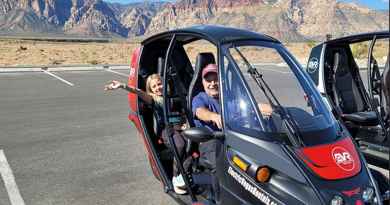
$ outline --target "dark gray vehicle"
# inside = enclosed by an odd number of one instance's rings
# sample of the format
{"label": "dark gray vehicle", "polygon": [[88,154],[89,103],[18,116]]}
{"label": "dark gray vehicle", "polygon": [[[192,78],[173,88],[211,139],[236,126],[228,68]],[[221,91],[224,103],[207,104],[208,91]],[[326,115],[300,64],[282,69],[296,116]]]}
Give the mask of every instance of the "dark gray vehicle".
{"label": "dark gray vehicle", "polygon": [[390,35],[389,31],[381,31],[383,32],[364,33],[331,40],[321,43],[312,49],[307,66],[307,72],[314,82],[322,95],[324,101],[328,103],[336,118],[343,122],[358,144],[370,164],[373,164],[389,170],[390,117],[390,87],[389,54],[389,39]]}
{"label": "dark gray vehicle", "polygon": [[[130,121],[134,123],[144,142],[153,173],[162,184],[162,189],[180,204],[212,204],[229,205],[242,204],[293,205],[297,204],[320,205],[345,205],[382,204],[388,187],[378,186],[378,182],[384,181],[381,175],[373,175],[346,128],[331,113],[309,76],[295,59],[278,40],[268,36],[240,29],[216,26],[195,26],[161,33],[144,40],[140,49],[136,50],[132,57],[132,66],[128,84],[144,90],[146,77],[154,73],[159,73],[163,80],[164,117],[163,124],[157,124],[155,109],[145,103],[133,93],[129,93]],[[218,63],[219,97],[223,127],[220,131],[213,132],[205,128],[195,126],[191,105],[194,96],[202,91],[201,77],[202,69],[209,63]],[[168,119],[183,112],[189,127],[180,133],[188,140],[186,152],[192,164],[189,170],[184,169],[183,160],[179,156],[171,135],[168,136],[169,144],[161,143],[161,133],[159,127],[169,129],[175,124]],[[177,161],[178,168],[183,176],[188,195],[179,195],[174,192],[172,181],[172,168],[173,160]],[[199,153],[198,146],[210,140],[216,141],[215,155],[217,163],[213,165]],[[204,47],[205,43],[212,45],[211,51],[205,52],[201,51],[197,52],[195,62],[191,62],[191,51],[197,51]],[[271,115],[265,115],[260,108],[261,103],[271,105],[273,111]]]}

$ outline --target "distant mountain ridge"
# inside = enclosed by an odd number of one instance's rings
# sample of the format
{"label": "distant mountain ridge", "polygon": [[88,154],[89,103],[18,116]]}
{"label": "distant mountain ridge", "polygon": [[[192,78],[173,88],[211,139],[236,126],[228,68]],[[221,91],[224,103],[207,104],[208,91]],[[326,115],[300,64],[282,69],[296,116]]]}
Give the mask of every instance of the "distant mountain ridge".
{"label": "distant mountain ridge", "polygon": [[355,4],[338,2],[334,0],[201,0],[181,0],[174,3],[137,3],[125,5],[96,0],[0,0],[0,33],[11,35],[17,33],[30,33],[69,34],[94,37],[129,37],[154,34],[158,32],[199,24],[216,24],[237,27],[267,34],[282,40],[291,41],[300,41],[310,39],[321,39],[329,33],[335,36],[340,36],[355,33],[383,30],[388,30],[389,24],[389,12],[372,10]]}
{"label": "distant mountain ridge", "polygon": [[289,40],[320,39],[329,33],[335,36],[340,36],[355,33],[383,30],[388,29],[389,24],[388,20],[389,16],[388,12],[370,10],[364,7],[353,4],[340,3],[335,0],[318,0],[314,1],[310,0],[183,0],[177,3],[167,6],[153,18],[147,31],[148,35],[162,30],[166,30],[198,24],[205,24],[207,23],[238,27],[264,33],[283,40]]}
{"label": "distant mountain ridge", "polygon": [[123,37],[136,36],[144,34],[152,17],[155,13],[162,3],[136,3],[124,5],[115,3],[107,3],[101,0],[4,0],[0,0],[0,33],[10,35],[17,33],[26,33],[69,34],[94,37],[110,37],[114,36]]}

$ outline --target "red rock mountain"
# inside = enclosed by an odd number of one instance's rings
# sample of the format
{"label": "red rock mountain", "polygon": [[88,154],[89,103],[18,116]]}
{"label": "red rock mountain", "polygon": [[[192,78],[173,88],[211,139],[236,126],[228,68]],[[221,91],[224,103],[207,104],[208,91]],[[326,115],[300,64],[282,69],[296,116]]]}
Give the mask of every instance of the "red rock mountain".
{"label": "red rock mountain", "polygon": [[189,26],[196,24],[214,24],[238,27],[268,34],[282,40],[297,41],[308,39],[322,39],[328,33],[336,36],[340,36],[354,33],[384,30],[389,28],[389,11],[376,11],[351,3],[342,3],[335,0],[196,0],[179,0],[174,3],[142,3],[127,5],[111,4],[101,0],[0,0],[0,33],[60,33],[93,36],[114,36],[129,37],[143,35],[148,35],[167,30]]}
{"label": "red rock mountain", "polygon": [[148,35],[159,31],[166,30],[198,24],[217,24],[238,27],[268,34],[279,39],[288,40],[319,39],[323,38],[328,33],[338,36],[354,33],[388,29],[389,24],[388,20],[389,16],[388,12],[375,11],[353,4],[340,3],[335,0],[318,0],[314,1],[310,0],[182,0],[174,4],[166,5],[164,9],[153,18],[147,31]]}

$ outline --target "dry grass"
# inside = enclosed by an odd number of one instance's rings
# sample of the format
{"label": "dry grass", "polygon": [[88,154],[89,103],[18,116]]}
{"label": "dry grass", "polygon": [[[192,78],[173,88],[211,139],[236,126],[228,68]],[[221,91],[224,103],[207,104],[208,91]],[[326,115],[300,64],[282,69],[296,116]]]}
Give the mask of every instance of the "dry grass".
{"label": "dry grass", "polygon": [[15,66],[30,65],[34,66],[39,65],[61,65],[100,64],[129,64],[131,52],[139,44],[128,43],[130,42],[116,43],[69,43],[34,41],[12,40],[0,40],[1,45],[0,52],[0,66]]}
{"label": "dry grass", "polygon": [[[382,39],[377,41],[376,41],[375,45],[373,49],[373,55],[375,59],[376,59],[379,66],[384,66],[386,62],[387,58],[387,54],[389,50],[389,43],[388,39]],[[372,41],[368,41],[364,42],[351,44],[352,55],[353,55],[355,59],[359,59],[358,62],[359,63],[363,64],[367,63],[369,49],[371,42]]]}
{"label": "dry grass", "polygon": [[[15,40],[0,40],[1,45],[0,50],[0,66],[30,66],[53,65],[79,65],[83,64],[87,65],[104,64],[129,64],[131,53],[139,44],[131,42],[96,43],[47,42],[43,41]],[[303,63],[306,63],[310,51],[312,46],[307,43],[292,43],[285,45],[293,55]],[[210,51],[216,54],[216,48],[209,43],[200,42],[196,43],[192,43],[185,47],[189,56],[190,60],[194,63],[196,55],[200,52]]]}

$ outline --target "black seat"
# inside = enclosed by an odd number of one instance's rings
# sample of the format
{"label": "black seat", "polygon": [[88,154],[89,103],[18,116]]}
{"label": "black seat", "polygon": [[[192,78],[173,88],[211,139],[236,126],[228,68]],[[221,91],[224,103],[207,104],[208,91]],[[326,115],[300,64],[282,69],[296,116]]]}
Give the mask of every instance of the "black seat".
{"label": "black seat", "polygon": [[[195,68],[192,80],[190,84],[189,89],[187,104],[188,109],[191,113],[192,109],[192,99],[200,92],[204,91],[202,83],[201,74],[204,67],[209,64],[215,64],[215,59],[213,54],[211,53],[199,53],[196,59]],[[208,159],[202,156],[202,152],[201,155],[199,159],[199,164],[204,167],[211,170],[214,166]],[[193,126],[196,124],[192,121],[189,125]],[[202,150],[202,147],[198,148]]]}
{"label": "black seat", "polygon": [[342,117],[346,120],[353,122],[356,124],[361,125],[373,126],[379,124],[377,116],[375,112],[371,111],[372,112],[359,112],[348,114],[343,114]]}
{"label": "black seat", "polygon": [[390,115],[390,70],[389,66],[390,56],[388,56],[387,61],[382,75],[381,84],[383,93],[384,107],[385,111],[389,117]]}
{"label": "black seat", "polygon": [[202,83],[201,74],[204,67],[209,64],[215,64],[215,59],[213,54],[211,53],[199,53],[196,59],[195,68],[191,83],[190,84],[188,96],[187,105],[189,111],[193,110],[192,109],[192,100],[198,93],[204,91]]}
{"label": "black seat", "polygon": [[363,96],[358,87],[355,80],[352,75],[350,68],[349,59],[347,53],[343,50],[337,50],[334,55],[334,65],[335,79],[334,92],[335,104],[341,109],[343,114],[342,116],[345,120],[353,122],[355,124],[371,126],[379,124],[379,121],[374,111],[367,111],[367,106]]}

